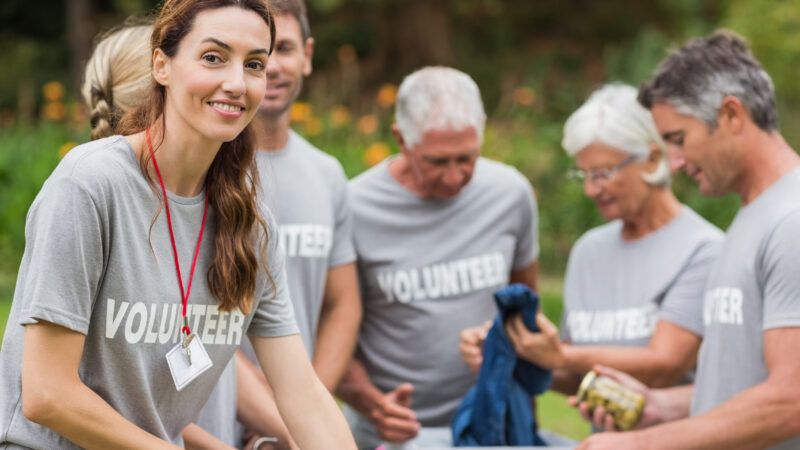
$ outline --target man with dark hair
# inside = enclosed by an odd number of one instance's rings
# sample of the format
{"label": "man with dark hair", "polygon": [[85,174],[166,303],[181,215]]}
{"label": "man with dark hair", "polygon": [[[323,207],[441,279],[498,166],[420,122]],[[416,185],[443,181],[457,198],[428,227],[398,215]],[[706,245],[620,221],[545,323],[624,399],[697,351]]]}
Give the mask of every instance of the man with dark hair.
{"label": "man with dark hair", "polygon": [[[600,369],[644,392],[649,402],[641,426],[672,422],[628,433],[603,433],[586,440],[580,449],[662,448],[679,449],[795,449],[800,448],[800,281],[800,239],[796,238],[800,225],[800,159],[779,133],[772,81],[740,37],[730,32],[723,31],[693,40],[670,55],[658,68],[652,81],[640,88],[639,101],[651,110],[654,120],[668,147],[672,167],[690,175],[705,195],[738,194],[743,205],[729,228],[720,257],[713,268],[704,294],[704,340],[700,351],[695,385],[664,390],[648,390],[622,373]],[[595,423],[610,428],[609,419],[599,407],[594,413]]]}
{"label": "man with dark hair", "polygon": [[[304,343],[318,377],[329,390],[333,391],[346,369],[355,347],[361,316],[361,310],[349,209],[347,202],[347,180],[341,165],[335,158],[319,150],[290,128],[291,107],[301,92],[303,78],[311,74],[314,40],[311,36],[304,2],[300,0],[270,0],[270,10],[274,17],[276,32],[275,48],[267,63],[267,89],[254,122],[257,131],[259,152],[256,156],[262,188],[261,200],[278,221],[278,237],[285,252],[287,278],[296,320]],[[245,342],[237,367],[238,400],[228,395],[214,395],[204,410],[204,418],[212,409],[213,421],[221,421],[218,411],[237,401],[238,418],[255,433],[264,434],[268,432],[258,421],[242,420],[256,415],[262,423],[280,421],[270,397],[263,395],[266,381],[253,366],[256,359],[249,342]],[[248,371],[262,380],[251,377],[249,383],[244,379]]]}
{"label": "man with dark hair", "polygon": [[262,130],[257,158],[265,201],[279,222],[279,234],[286,256],[287,272],[296,320],[317,374],[327,388],[333,391],[345,371],[356,343],[361,314],[350,214],[346,197],[347,180],[341,164],[333,157],[316,148],[290,128],[290,109],[301,91],[303,78],[311,74],[314,40],[311,36],[303,0],[270,0],[277,30],[275,50],[269,59],[267,67],[267,90],[254,123]]}

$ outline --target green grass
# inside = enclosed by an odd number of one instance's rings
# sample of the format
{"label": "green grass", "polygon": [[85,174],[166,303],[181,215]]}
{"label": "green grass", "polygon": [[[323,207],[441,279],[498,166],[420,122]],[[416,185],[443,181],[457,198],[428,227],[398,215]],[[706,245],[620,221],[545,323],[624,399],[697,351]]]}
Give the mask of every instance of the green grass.
{"label": "green grass", "polygon": [[582,419],[576,409],[570,406],[567,402],[567,397],[554,391],[549,391],[541,396],[537,397],[536,404],[538,424],[541,428],[575,440],[580,440],[588,436],[591,432],[591,428],[588,422]]}
{"label": "green grass", "polygon": [[[576,409],[568,405],[566,396],[553,391],[549,391],[543,395],[537,398],[537,415],[540,427],[572,439],[579,440],[588,436],[591,431],[590,424],[582,419]],[[539,284],[540,306],[545,315],[555,324],[559,325],[563,306],[562,298],[563,286],[563,277],[549,274],[540,274]]]}
{"label": "green grass", "polygon": [[561,275],[543,274],[539,274],[539,285],[540,307],[542,311],[554,324],[559,325],[563,307],[562,297],[563,287],[563,279]]}

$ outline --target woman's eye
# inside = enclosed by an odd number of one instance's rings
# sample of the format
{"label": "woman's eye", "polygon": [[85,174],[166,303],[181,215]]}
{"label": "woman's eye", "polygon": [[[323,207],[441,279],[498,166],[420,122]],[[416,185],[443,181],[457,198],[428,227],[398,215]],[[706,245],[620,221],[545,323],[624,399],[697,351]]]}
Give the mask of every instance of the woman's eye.
{"label": "woman's eye", "polygon": [[209,63],[217,63],[221,62],[221,58],[217,55],[213,54],[206,54],[202,56],[203,60]]}
{"label": "woman's eye", "polygon": [[249,61],[246,65],[247,68],[254,70],[260,71],[264,69],[265,68],[265,64],[261,61],[257,60]]}

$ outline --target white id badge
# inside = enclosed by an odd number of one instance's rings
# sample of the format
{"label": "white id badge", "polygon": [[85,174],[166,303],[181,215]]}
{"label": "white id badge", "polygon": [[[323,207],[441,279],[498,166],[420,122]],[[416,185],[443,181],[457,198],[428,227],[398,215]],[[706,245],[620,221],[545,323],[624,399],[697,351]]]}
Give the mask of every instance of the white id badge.
{"label": "white id badge", "polygon": [[180,391],[197,377],[208,369],[214,365],[207,353],[199,337],[195,336],[189,342],[188,349],[184,349],[183,345],[179,343],[168,352],[166,356],[170,371],[177,390]]}

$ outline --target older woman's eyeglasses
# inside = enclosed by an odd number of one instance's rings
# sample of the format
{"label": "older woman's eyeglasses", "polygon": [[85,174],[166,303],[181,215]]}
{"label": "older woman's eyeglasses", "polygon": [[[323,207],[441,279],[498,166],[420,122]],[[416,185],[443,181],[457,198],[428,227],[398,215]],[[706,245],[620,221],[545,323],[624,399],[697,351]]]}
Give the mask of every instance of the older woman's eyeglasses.
{"label": "older woman's eyeglasses", "polygon": [[638,158],[634,156],[630,156],[617,164],[611,167],[586,170],[575,168],[569,170],[567,174],[568,178],[582,183],[588,180],[592,183],[597,184],[601,184],[606,183],[613,178],[615,174],[637,160]]}

